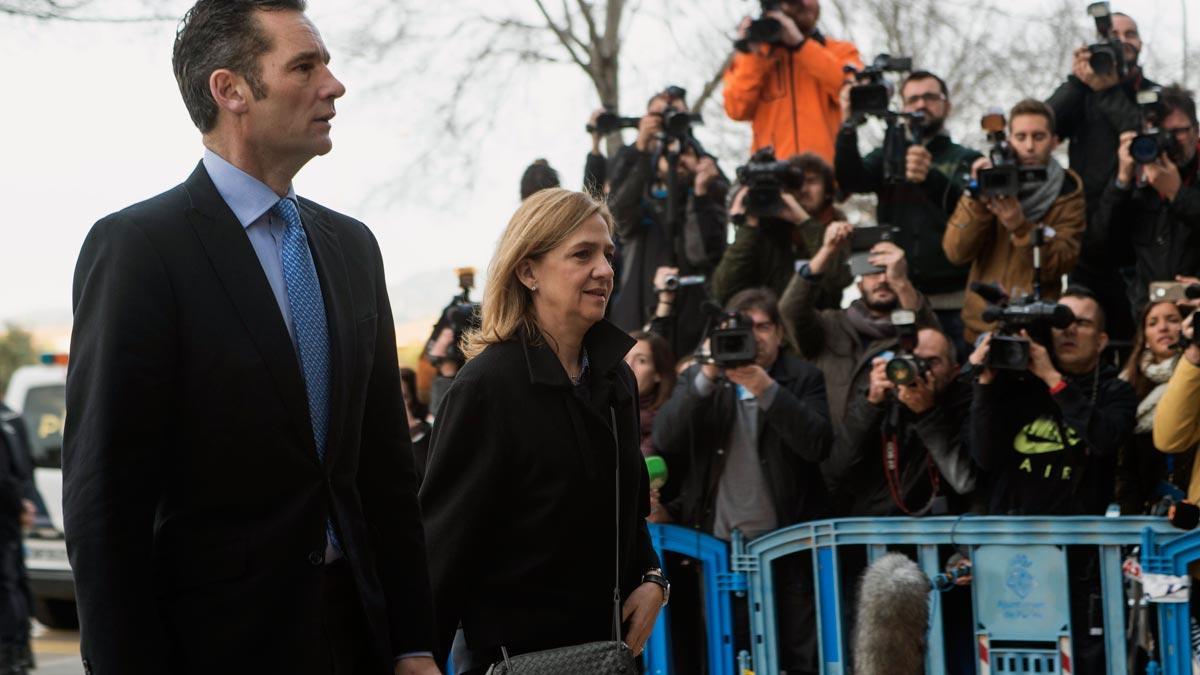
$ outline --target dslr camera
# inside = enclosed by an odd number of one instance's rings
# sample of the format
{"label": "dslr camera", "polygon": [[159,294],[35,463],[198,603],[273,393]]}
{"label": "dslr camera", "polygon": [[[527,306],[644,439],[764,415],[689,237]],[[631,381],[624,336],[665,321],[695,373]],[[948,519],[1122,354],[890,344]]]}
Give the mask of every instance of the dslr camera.
{"label": "dslr camera", "polygon": [[799,190],[803,185],[804,179],[803,172],[790,162],[777,160],[773,148],[769,146],[758,150],[746,164],[736,168],[737,181],[748,189],[743,202],[746,214],[761,217],[776,217],[783,211],[782,190]]}
{"label": "dslr camera", "polygon": [[988,152],[988,157],[992,164],[991,168],[980,169],[976,178],[969,181],[967,187],[969,193],[975,198],[1001,196],[1017,196],[1023,186],[1047,181],[1047,173],[1044,167],[1022,167],[1015,152],[1007,140],[1005,131],[1006,121],[1003,112],[997,109],[991,109],[981,118],[981,126],[986,133],[991,147]]}
{"label": "dslr camera", "polygon": [[1160,156],[1165,156],[1174,162],[1182,157],[1183,148],[1173,134],[1159,128],[1162,120],[1167,114],[1165,107],[1160,101],[1160,90],[1156,88],[1137,93],[1137,102],[1141,115],[1143,132],[1138,134],[1130,144],[1129,151],[1134,161],[1140,164],[1148,164],[1156,162]]}
{"label": "dslr camera", "polygon": [[917,342],[917,330],[915,313],[909,310],[896,310],[891,313],[891,322],[896,329],[898,340],[898,350],[891,355],[885,366],[885,372],[888,380],[897,385],[911,385],[925,378],[930,370],[928,361],[914,354]]}
{"label": "dslr camera", "polygon": [[[469,296],[470,291],[474,286],[474,267],[456,268],[461,293],[453,297],[435,326],[426,347],[426,354],[431,364],[437,366],[446,361],[456,363],[461,366],[467,360],[460,347],[465,333],[470,330],[478,329],[480,325],[480,303],[472,301]],[[444,356],[437,357],[429,354],[429,350],[445,328],[451,328],[454,334],[454,339]]]}
{"label": "dslr camera", "polygon": [[722,368],[735,368],[754,363],[757,356],[757,345],[754,334],[753,323],[748,316],[739,312],[727,312],[717,304],[707,301],[703,307],[710,313],[705,334],[710,349],[707,355],[699,354],[699,361],[712,364]]}
{"label": "dslr camera", "polygon": [[1128,66],[1125,61],[1123,44],[1111,33],[1113,24],[1109,1],[1091,3],[1087,8],[1088,13],[1094,20],[1101,41],[1088,47],[1090,53],[1089,64],[1095,73],[1102,76],[1115,74],[1122,80],[1127,76]]}
{"label": "dslr camera", "polygon": [[1011,371],[1027,371],[1029,363],[1029,340],[1019,334],[1023,328],[1041,344],[1049,344],[1049,332],[1051,328],[1064,329],[1074,322],[1074,313],[1065,305],[1043,301],[1036,295],[1011,298],[996,286],[975,282],[970,288],[990,303],[981,314],[984,321],[998,324],[991,337],[989,353],[985,364],[988,368]]}
{"label": "dslr camera", "polygon": [[605,136],[627,128],[638,128],[641,119],[637,117],[624,117],[612,112],[604,112],[597,116],[595,124],[590,123],[586,125],[586,131],[590,133],[598,133]]}
{"label": "dslr camera", "polygon": [[746,37],[735,41],[734,48],[743,53],[749,53],[755,44],[782,45],[782,26],[778,20],[766,16],[766,12],[779,10],[782,4],[780,0],[760,0],[762,16],[753,20],[748,28]]}

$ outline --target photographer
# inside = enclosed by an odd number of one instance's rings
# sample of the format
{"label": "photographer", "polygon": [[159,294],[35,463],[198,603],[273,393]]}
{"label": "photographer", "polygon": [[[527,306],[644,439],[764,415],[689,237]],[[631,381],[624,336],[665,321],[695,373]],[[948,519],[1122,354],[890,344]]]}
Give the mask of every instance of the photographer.
{"label": "photographer", "polygon": [[794,275],[781,301],[781,311],[788,326],[792,329],[802,358],[815,364],[824,375],[832,419],[839,421],[844,418],[849,394],[855,381],[865,377],[870,367],[870,357],[897,345],[897,331],[891,320],[891,313],[898,308],[917,312],[917,327],[937,327],[937,320],[925,300],[908,279],[905,252],[890,242],[881,242],[872,248],[870,262],[885,271],[863,275],[858,284],[860,298],[845,309],[818,310],[815,304],[823,275],[833,271],[833,265],[849,242],[854,229],[850,224],[835,222],[826,229],[824,242],[815,256]]}
{"label": "photographer", "polygon": [[[778,528],[827,515],[827,495],[817,465],[827,456],[832,435],[822,375],[814,366],[782,352],[786,335],[775,297],[768,289],[747,289],[730,300],[725,309],[753,326],[754,362],[722,370],[710,363],[692,365],[683,373],[669,401],[660,410],[654,422],[653,440],[671,467],[682,467],[680,495],[665,506],[675,521],[727,540],[736,528],[749,540]],[[815,618],[810,571],[795,557],[783,560],[777,578],[782,669],[789,673],[816,673]]]}
{"label": "photographer", "polygon": [[[966,510],[965,498],[975,489],[975,467],[963,443],[962,432],[970,405],[970,383],[956,378],[959,369],[953,346],[941,331],[929,327],[912,334],[911,356],[907,361],[910,371],[894,371],[890,378],[888,353],[872,359],[865,383],[856,383],[845,415],[844,432],[836,438],[831,456],[822,468],[831,489],[837,513],[852,516],[944,515]],[[915,376],[910,381],[898,384],[895,380],[898,373]]]}
{"label": "photographer", "polygon": [[[839,184],[847,193],[874,193],[878,196],[877,221],[901,228],[901,233],[896,243],[912,257],[912,282],[929,300],[948,336],[961,348],[961,312],[967,271],[951,263],[941,248],[946,222],[961,197],[964,186],[963,177],[980,153],[953,142],[944,124],[952,109],[947,86],[940,77],[925,71],[915,71],[905,78],[900,88],[904,113],[922,113],[922,120],[918,122],[922,144],[911,144],[906,151],[904,181],[884,181],[884,148],[876,149],[863,158],[858,147],[857,123],[846,106],[844,112],[846,120],[838,134],[835,173]],[[849,101],[849,86],[844,94]]]}
{"label": "photographer", "polygon": [[[1188,344],[1170,378],[1155,411],[1152,434],[1154,446],[1163,452],[1178,456],[1194,450],[1200,442],[1200,408],[1195,404],[1200,395],[1200,344],[1196,343],[1195,324],[1198,312],[1193,311],[1191,315],[1183,321],[1181,331]],[[1191,472],[1187,479],[1187,500],[1194,504],[1200,504],[1200,463],[1193,462]],[[1182,455],[1180,461],[1186,460],[1188,455]]]}
{"label": "photographer", "polygon": [[[947,225],[942,242],[947,259],[955,265],[972,264],[967,282],[998,283],[1008,290],[1032,290],[1034,283],[1033,248],[1036,243],[1035,227],[1044,224],[1045,239],[1041,246],[1041,297],[1055,299],[1061,291],[1061,277],[1072,269],[1078,256],[1083,231],[1085,210],[1081,180],[1074,171],[1063,169],[1051,155],[1057,144],[1053,111],[1042,101],[1027,99],[1015,104],[1009,115],[1009,143],[1019,167],[1045,167],[1047,180],[1037,183],[1023,184],[1015,196],[1004,195],[975,197],[965,192]],[[990,326],[981,318],[986,302],[972,292],[965,299],[962,311],[965,341],[971,343]],[[972,177],[977,177],[980,170],[993,168],[991,160],[982,157],[972,165]]]}
{"label": "photographer", "polygon": [[[750,42],[747,52],[736,52],[724,76],[724,106],[729,118],[740,121],[752,121],[753,138],[751,152],[771,145],[782,158],[811,151],[830,163],[834,157],[834,140],[841,117],[839,91],[846,79],[844,66],[863,67],[858,51],[852,43],[826,38],[817,28],[820,11],[819,0],[786,0],[765,12],[764,17],[778,22],[779,30],[774,43]],[[746,16],[738,27],[738,41],[750,40],[753,21]]]}
{"label": "photographer", "polygon": [[[610,167],[611,192],[609,201],[616,223],[620,246],[618,292],[612,304],[610,319],[625,331],[641,330],[659,303],[659,288],[654,282],[657,269],[664,266],[676,268],[681,276],[710,276],[725,248],[727,215],[725,203],[729,185],[712,156],[699,152],[693,141],[664,133],[664,110],[681,110],[681,100],[667,92],[652,100],[649,113],[641,119],[636,143],[623,148]],[[699,343],[704,321],[700,306],[706,295],[702,285],[676,289],[671,306],[674,325],[670,338],[673,354],[690,354]],[[678,166],[673,180],[670,174],[668,156],[678,153]],[[673,200],[676,207],[674,223],[668,219],[672,199],[668,186],[675,184]]]}
{"label": "photographer", "polygon": [[1133,145],[1138,134],[1132,131],[1122,132],[1117,152],[1118,166],[1115,178],[1104,191],[1094,219],[1095,237],[1109,248],[1121,241],[1131,241],[1136,261],[1136,274],[1128,289],[1129,303],[1136,312],[1146,303],[1149,284],[1154,281],[1184,275],[1200,275],[1200,162],[1197,158],[1198,131],[1195,101],[1190,93],[1176,86],[1161,89],[1157,103],[1158,139],[1142,138],[1139,142],[1150,140],[1151,148],[1158,141],[1157,158],[1142,164],[1135,160]]}
{"label": "photographer", "polygon": [[[1125,72],[1123,78],[1118,67],[1099,75],[1092,65],[1092,50],[1084,45],[1074,51],[1071,73],[1046,102],[1054,109],[1058,137],[1069,142],[1069,164],[1082,178],[1087,208],[1087,222],[1092,225],[1102,194],[1115,175],[1119,134],[1139,128],[1139,115],[1136,103],[1136,93],[1159,86],[1145,78],[1138,61],[1143,45],[1136,23],[1127,14],[1113,13],[1109,36],[1120,44]],[[1113,270],[1134,265],[1134,259],[1125,243],[1106,243],[1097,239],[1093,226],[1089,226],[1084,233],[1078,265],[1070,277],[1070,283],[1083,285],[1093,290],[1108,313],[1113,339],[1128,340],[1133,336],[1134,328],[1124,280]]]}
{"label": "photographer", "polygon": [[[784,187],[780,192],[780,207],[775,215],[761,216],[749,213],[745,201],[751,188],[739,185],[730,208],[730,219],[738,226],[734,241],[727,249],[713,275],[713,295],[718,302],[724,302],[742,289],[754,287],[768,287],[778,295],[783,293],[799,262],[811,259],[821,246],[826,228],[834,221],[844,221],[847,217],[833,205],[835,189],[832,167],[814,153],[805,153],[786,160],[801,184],[793,188]],[[817,303],[818,309],[839,308],[843,289],[853,281],[847,270],[839,261],[833,274],[825,275]]]}
{"label": "photographer", "polygon": [[424,355],[436,372],[430,391],[429,409],[435,412],[439,409],[441,399],[467,359],[461,349],[464,336],[469,329],[478,326],[479,304],[471,301],[469,292],[474,286],[474,268],[456,268],[461,293],[455,296],[443,310],[427,341]]}
{"label": "photographer", "polygon": [[561,186],[558,174],[549,164],[547,160],[539,158],[529,165],[523,173],[520,183],[520,197],[522,202],[533,194],[543,189]]}

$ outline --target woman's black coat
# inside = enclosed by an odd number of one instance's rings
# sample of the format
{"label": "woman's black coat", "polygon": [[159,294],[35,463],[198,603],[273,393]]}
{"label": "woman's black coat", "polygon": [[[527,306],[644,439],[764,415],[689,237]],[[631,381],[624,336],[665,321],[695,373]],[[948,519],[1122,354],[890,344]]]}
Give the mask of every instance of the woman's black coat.
{"label": "woman's black coat", "polygon": [[440,406],[432,436],[428,467],[421,493],[437,622],[438,659],[443,662],[459,622],[472,653],[494,653],[503,644],[512,653],[611,639],[614,574],[615,475],[612,418],[614,414],[620,449],[620,540],[622,600],[637,586],[644,571],[659,566],[644,520],[649,511],[647,474],[640,448],[635,378],[622,357],[636,342],[607,321],[600,321],[585,336],[590,404],[578,395],[554,353],[524,336],[488,347],[460,371]]}

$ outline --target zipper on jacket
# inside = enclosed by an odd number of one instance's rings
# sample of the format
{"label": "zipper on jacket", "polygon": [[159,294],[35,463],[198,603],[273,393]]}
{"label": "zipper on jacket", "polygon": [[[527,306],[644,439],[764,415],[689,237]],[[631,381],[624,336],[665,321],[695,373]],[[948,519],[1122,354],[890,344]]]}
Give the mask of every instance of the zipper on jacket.
{"label": "zipper on jacket", "polygon": [[794,60],[795,52],[789,52],[787,63],[788,65],[788,87],[791,104],[791,112],[793,127],[793,138],[794,146],[792,154],[798,154],[800,150],[797,113],[796,108],[796,96],[794,74]]}

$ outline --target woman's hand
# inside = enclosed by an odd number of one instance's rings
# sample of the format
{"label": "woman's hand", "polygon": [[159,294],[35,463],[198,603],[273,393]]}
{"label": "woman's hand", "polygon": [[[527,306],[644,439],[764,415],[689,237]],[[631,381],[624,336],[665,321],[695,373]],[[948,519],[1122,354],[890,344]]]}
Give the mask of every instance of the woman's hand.
{"label": "woman's hand", "polygon": [[622,621],[629,621],[629,629],[624,640],[635,656],[640,655],[651,632],[664,600],[664,590],[656,584],[651,582],[645,582],[635,589],[625,602],[622,611]]}

